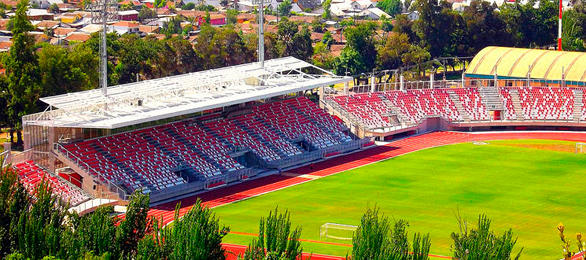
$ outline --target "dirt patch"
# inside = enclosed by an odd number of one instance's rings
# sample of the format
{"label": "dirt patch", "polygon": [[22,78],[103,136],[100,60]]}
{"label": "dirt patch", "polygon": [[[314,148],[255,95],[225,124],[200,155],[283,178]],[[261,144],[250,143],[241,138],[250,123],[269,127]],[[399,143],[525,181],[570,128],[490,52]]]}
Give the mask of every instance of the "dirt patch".
{"label": "dirt patch", "polygon": [[575,144],[497,144],[499,145],[517,147],[533,149],[545,150],[563,152],[567,152],[574,153],[575,151]]}

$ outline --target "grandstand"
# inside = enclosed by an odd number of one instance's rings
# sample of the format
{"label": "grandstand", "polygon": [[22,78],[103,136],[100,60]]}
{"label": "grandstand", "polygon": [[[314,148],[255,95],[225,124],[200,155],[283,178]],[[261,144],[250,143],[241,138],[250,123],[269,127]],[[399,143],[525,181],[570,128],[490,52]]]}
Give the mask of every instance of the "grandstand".
{"label": "grandstand", "polygon": [[434,81],[432,76],[429,82],[383,83],[376,85],[345,87],[343,91],[330,92],[321,99],[327,110],[341,118],[359,137],[373,136],[382,138],[406,132],[424,132],[436,130],[476,130],[505,129],[514,130],[523,129],[582,130],[586,129],[586,107],[584,101],[586,90],[586,68],[580,64],[586,64],[586,55],[582,53],[499,47],[487,47],[477,54],[470,63],[461,81]]}
{"label": "grandstand", "polygon": [[[107,97],[99,89],[41,98],[49,107],[44,112],[23,117],[25,154],[13,163],[26,184],[40,180],[40,176],[52,176],[51,180],[63,180],[52,172],[63,172],[59,175],[77,181],[86,194],[98,198],[126,199],[128,195],[139,189],[151,195],[151,203],[163,201],[272,174],[341,154],[361,149],[369,142],[352,134],[339,118],[329,115],[303,92],[352,80],[348,77],[340,77],[297,59],[289,57],[266,61],[263,68],[254,63],[109,87]],[[77,204],[85,200],[66,189],[59,187]]]}
{"label": "grandstand", "polygon": [[[586,88],[532,87],[487,87],[483,88],[448,88],[426,89],[393,90],[365,93],[354,93],[328,96],[322,100],[331,111],[352,124],[360,126],[359,136],[391,136],[402,132],[413,131],[425,132],[437,128],[457,130],[469,130],[474,128],[485,129],[502,129],[502,127],[532,127],[537,128],[556,127],[582,129],[586,128],[586,108],[583,101]],[[490,102],[496,102],[501,105],[491,106]],[[428,122],[432,119],[440,120],[433,123]],[[369,113],[359,109],[367,108]],[[493,96],[489,96],[488,92],[492,92]]]}

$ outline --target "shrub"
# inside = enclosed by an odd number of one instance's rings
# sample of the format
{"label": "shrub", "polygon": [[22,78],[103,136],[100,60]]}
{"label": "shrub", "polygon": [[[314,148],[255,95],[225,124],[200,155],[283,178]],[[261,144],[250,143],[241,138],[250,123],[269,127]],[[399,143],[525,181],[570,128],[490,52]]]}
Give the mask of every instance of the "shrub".
{"label": "shrub", "polygon": [[[454,232],[451,235],[453,242],[452,248],[455,258],[463,260],[472,259],[511,259],[513,249],[517,241],[517,239],[513,237],[512,229],[507,230],[500,237],[492,231],[490,229],[491,220],[486,215],[479,215],[478,220],[477,227],[469,229],[466,221],[458,217],[458,223],[460,229],[458,233]],[[519,258],[523,249],[521,249],[514,258],[515,259]]]}
{"label": "shrub", "polygon": [[291,229],[290,213],[287,211],[279,214],[277,207],[275,210],[270,212],[267,218],[261,218],[259,226],[259,234],[258,239],[254,239],[248,247],[244,255],[244,259],[250,260],[271,259],[288,259],[292,260],[296,259],[302,255],[302,248],[299,240],[301,232],[301,227],[296,227],[292,232]]}

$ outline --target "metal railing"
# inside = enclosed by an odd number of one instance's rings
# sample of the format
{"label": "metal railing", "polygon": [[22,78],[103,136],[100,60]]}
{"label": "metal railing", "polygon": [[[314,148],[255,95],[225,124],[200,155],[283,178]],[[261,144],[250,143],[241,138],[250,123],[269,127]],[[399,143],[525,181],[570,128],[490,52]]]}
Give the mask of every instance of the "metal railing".
{"label": "metal railing", "polygon": [[5,151],[1,153],[0,154],[0,168],[3,168],[9,165],[10,163],[10,151]]}
{"label": "metal railing", "polygon": [[84,170],[89,174],[97,177],[97,179],[107,187],[109,191],[118,194],[119,198],[123,200],[126,200],[130,197],[126,190],[113,183],[106,178],[102,176],[100,172],[95,170],[91,167],[85,162],[81,159],[66,149],[59,143],[54,143],[54,150],[62,155],[67,158],[79,167]]}

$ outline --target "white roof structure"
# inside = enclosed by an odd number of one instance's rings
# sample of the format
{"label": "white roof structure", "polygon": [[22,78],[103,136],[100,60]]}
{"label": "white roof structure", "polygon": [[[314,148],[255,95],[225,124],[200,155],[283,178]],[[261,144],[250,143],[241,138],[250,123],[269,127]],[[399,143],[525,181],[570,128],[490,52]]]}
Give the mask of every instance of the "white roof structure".
{"label": "white roof structure", "polygon": [[[137,82],[109,87],[105,97],[101,89],[97,89],[41,98],[50,107],[44,112],[23,117],[23,124],[59,127],[113,129],[173,117],[190,114],[212,109],[253,101],[350,81],[351,77],[338,76],[296,58],[288,57],[264,61],[266,66],[262,69],[258,63],[252,63]],[[310,69],[316,74],[309,74]]]}

